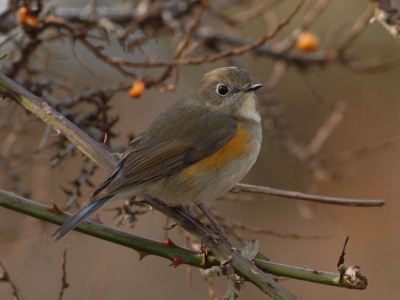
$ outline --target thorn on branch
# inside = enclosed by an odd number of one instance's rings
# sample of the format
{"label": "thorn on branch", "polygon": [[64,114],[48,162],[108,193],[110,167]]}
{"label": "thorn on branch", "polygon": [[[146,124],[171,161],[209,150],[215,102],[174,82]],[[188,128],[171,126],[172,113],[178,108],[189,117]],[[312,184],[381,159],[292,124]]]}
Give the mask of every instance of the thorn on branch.
{"label": "thorn on branch", "polygon": [[168,266],[174,266],[172,267],[176,268],[182,264],[186,264],[187,262],[188,261],[184,259],[184,258],[176,256],[173,257],[173,262]]}
{"label": "thorn on branch", "polygon": [[64,214],[64,213],[56,204],[52,199],[51,201],[52,205],[50,209],[49,210],[53,211],[60,214]]}
{"label": "thorn on branch", "polygon": [[139,261],[142,261],[145,257],[149,255],[150,254],[141,251],[137,251],[139,255]]}
{"label": "thorn on branch", "polygon": [[161,243],[162,244],[166,246],[176,248],[181,248],[173,242],[172,241],[171,239],[167,237],[166,239],[167,240]]}
{"label": "thorn on branch", "polygon": [[93,217],[89,219],[96,223],[100,224],[104,224],[101,220],[99,215],[97,212],[94,217]]}

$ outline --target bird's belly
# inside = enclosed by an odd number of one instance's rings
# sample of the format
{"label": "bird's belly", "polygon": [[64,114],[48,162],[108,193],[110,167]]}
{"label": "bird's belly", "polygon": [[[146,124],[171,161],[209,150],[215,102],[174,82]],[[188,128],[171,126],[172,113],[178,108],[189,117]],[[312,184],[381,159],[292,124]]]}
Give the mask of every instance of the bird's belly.
{"label": "bird's belly", "polygon": [[260,142],[256,139],[239,141],[245,137],[238,134],[232,141],[216,153],[198,162],[176,174],[155,181],[149,188],[148,195],[161,197],[171,205],[178,205],[202,202],[215,199],[229,190],[246,175],[256,160],[260,149]]}

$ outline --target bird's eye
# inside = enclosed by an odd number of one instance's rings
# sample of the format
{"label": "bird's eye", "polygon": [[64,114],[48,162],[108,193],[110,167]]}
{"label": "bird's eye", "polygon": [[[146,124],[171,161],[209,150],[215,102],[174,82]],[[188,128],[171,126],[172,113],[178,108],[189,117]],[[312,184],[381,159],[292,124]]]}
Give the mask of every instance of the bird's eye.
{"label": "bird's eye", "polygon": [[217,93],[222,96],[224,96],[228,94],[229,90],[229,88],[227,86],[223,85],[219,85],[217,88]]}

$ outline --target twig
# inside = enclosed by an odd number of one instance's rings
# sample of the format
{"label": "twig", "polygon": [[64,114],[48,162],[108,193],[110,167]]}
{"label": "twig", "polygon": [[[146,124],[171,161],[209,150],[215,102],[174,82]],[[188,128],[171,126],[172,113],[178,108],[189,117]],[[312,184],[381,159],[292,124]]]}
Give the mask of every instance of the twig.
{"label": "twig", "polygon": [[263,194],[271,195],[280,197],[284,197],[292,199],[302,200],[320,203],[329,204],[348,206],[354,206],[371,207],[382,206],[385,204],[384,200],[370,200],[366,199],[362,200],[332,197],[329,197],[313,195],[297,192],[288,191],[276,189],[271,188],[239,183],[235,185],[235,189],[237,189],[243,192],[249,192]]}
{"label": "twig", "polygon": [[342,152],[338,153],[327,158],[322,159],[321,162],[324,166],[326,166],[343,163],[347,163],[351,161],[359,158],[362,156],[371,155],[390,148],[398,146],[400,143],[400,135],[391,139],[386,140],[370,145],[369,146]]}
{"label": "twig", "polygon": [[[188,44],[191,38],[195,31],[196,27],[200,24],[201,18],[207,6],[208,2],[208,0],[202,0],[200,8],[197,13],[195,17],[195,19],[193,23],[190,27],[187,33],[179,44],[177,45],[174,56],[173,58],[176,59],[180,58],[185,48]],[[174,68],[174,66],[168,66],[168,67],[161,75],[157,81],[162,82],[168,78],[171,74]]]}
{"label": "twig", "polygon": [[114,168],[116,163],[115,157],[103,146],[98,147],[99,144],[92,139],[86,134],[80,130],[77,126],[62,116],[45,102],[44,98],[40,98],[34,95],[1,73],[0,74],[0,94],[3,94],[12,99],[33,113],[55,129],[59,135],[62,135],[66,137],[80,149],[85,155],[98,163],[105,169],[111,172]]}
{"label": "twig", "polygon": [[252,226],[236,220],[225,217],[218,213],[218,211],[208,205],[207,204],[207,208],[212,215],[218,220],[224,224],[228,228],[232,230],[239,229],[254,233],[258,233],[270,235],[279,238],[287,239],[310,240],[321,240],[329,238],[329,236],[313,235],[304,235],[289,233],[285,233],[270,229],[258,227],[259,226]]}
{"label": "twig", "polygon": [[242,55],[243,53],[251,51],[260,47],[267,41],[271,39],[285,26],[290,22],[297,13],[301,7],[305,0],[301,0],[300,2],[286,18],[278,24],[278,26],[271,32],[266,33],[253,43],[247,43],[242,46],[233,49],[229,49],[225,51],[212,55],[206,54],[193,58],[184,58],[176,59],[168,61],[162,61],[146,62],[136,63],[130,62],[124,59],[113,59],[113,63],[119,64],[123,64],[127,66],[134,67],[159,67],[166,66],[189,65],[195,65],[214,62],[221,59],[229,57],[234,56]]}
{"label": "twig", "polygon": [[67,250],[69,245],[67,244],[66,243],[63,254],[62,267],[62,282],[61,289],[59,295],[59,300],[62,300],[63,295],[65,291],[69,286],[69,284],[67,281],[66,265],[67,261]]}
{"label": "twig", "polygon": [[202,16],[208,4],[208,0],[202,0],[200,8],[195,17],[194,23],[190,26],[189,30],[177,47],[174,55],[174,59],[181,57],[182,54],[185,48],[188,44],[195,31],[196,28],[199,24]]}
{"label": "twig", "polygon": [[363,14],[359,17],[358,18],[353,26],[345,35],[345,36],[338,46],[337,48],[337,52],[339,53],[343,53],[361,33],[365,30],[373,13],[371,9],[371,7],[367,7]]}
{"label": "twig", "polygon": [[313,156],[317,154],[323,145],[331,134],[337,127],[342,121],[345,113],[347,109],[347,106],[345,102],[337,102],[334,107],[333,111],[325,121],[324,123],[319,129],[310,143],[307,150],[309,156]]}
{"label": "twig", "polygon": [[204,275],[204,271],[202,270],[200,270],[201,275],[207,286],[209,295],[213,300],[220,300],[220,299],[217,294],[214,288],[213,283],[209,278]]}
{"label": "twig", "polygon": [[301,24],[302,29],[308,29],[310,26],[317,18],[327,7],[330,4],[331,0],[319,0],[319,1],[310,7],[309,11],[307,12],[302,21],[302,26]]}
{"label": "twig", "polygon": [[12,289],[12,293],[14,297],[14,300],[20,300],[20,298],[18,294],[16,285],[15,284],[11,279],[9,276],[7,271],[4,265],[0,259],[0,267],[2,268],[3,272],[0,277],[0,282],[2,281],[7,282],[9,283]]}
{"label": "twig", "polygon": [[247,22],[263,14],[264,14],[270,10],[275,6],[281,2],[280,0],[275,0],[270,3],[265,4],[263,3],[255,3],[251,8],[251,9],[237,14],[233,17],[229,19],[228,20],[229,24],[233,26],[241,26],[245,25],[243,23]]}

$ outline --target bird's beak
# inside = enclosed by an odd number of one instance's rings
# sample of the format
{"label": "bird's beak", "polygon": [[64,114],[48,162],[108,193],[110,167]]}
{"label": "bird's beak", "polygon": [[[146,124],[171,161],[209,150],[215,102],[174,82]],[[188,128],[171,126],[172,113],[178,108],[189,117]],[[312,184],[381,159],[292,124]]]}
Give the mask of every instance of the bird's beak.
{"label": "bird's beak", "polygon": [[254,84],[249,87],[246,89],[245,88],[245,92],[254,91],[258,89],[264,85],[257,83],[259,84]]}

